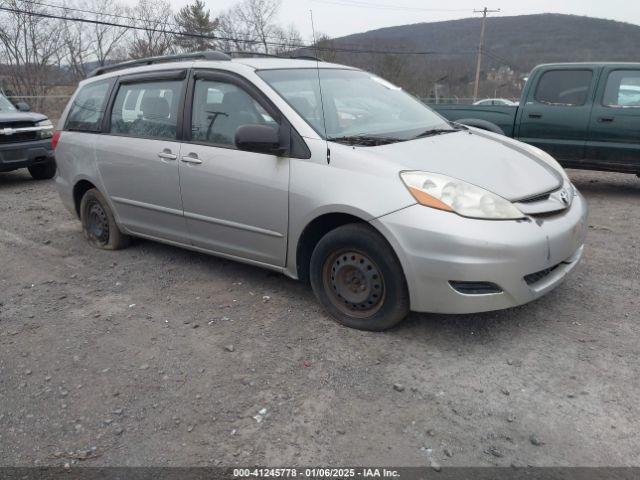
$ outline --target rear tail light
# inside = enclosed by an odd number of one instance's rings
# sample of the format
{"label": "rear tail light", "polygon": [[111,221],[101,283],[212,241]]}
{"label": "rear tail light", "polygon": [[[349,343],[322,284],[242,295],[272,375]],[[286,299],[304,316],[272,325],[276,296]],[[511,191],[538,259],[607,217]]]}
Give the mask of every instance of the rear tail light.
{"label": "rear tail light", "polygon": [[51,142],[51,146],[54,151],[56,148],[61,135],[61,132],[59,131],[55,131],[52,137]]}

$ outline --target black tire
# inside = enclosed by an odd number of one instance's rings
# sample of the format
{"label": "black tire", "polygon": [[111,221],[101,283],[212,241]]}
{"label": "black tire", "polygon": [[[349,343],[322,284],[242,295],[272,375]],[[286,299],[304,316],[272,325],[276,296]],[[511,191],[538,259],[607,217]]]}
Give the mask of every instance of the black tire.
{"label": "black tire", "polygon": [[97,189],[91,189],[86,192],[82,198],[80,208],[80,216],[84,235],[92,246],[106,250],[116,250],[124,248],[129,245],[130,237],[120,231],[115,221],[114,215],[104,197]]}
{"label": "black tire", "polygon": [[381,331],[391,328],[403,320],[409,312],[410,305],[407,284],[400,264],[392,248],[380,234],[367,224],[348,224],[330,231],[317,244],[312,254],[310,264],[310,279],[313,291],[324,308],[340,323],[351,328],[373,331]]}
{"label": "black tire", "polygon": [[33,179],[38,180],[46,180],[50,179],[54,177],[56,173],[56,165],[54,161],[43,164],[33,165],[27,168]]}

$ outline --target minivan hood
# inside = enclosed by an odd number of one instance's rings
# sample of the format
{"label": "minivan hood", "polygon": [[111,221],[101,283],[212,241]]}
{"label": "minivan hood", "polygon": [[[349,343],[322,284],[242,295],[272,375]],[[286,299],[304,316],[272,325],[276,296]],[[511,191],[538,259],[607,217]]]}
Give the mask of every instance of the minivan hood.
{"label": "minivan hood", "polygon": [[560,188],[563,183],[563,175],[528,149],[526,145],[507,138],[477,130],[461,131],[376,147],[368,147],[367,151],[383,160],[391,161],[399,165],[401,170],[417,170],[447,175],[481,187],[511,201],[515,201],[539,195]]}

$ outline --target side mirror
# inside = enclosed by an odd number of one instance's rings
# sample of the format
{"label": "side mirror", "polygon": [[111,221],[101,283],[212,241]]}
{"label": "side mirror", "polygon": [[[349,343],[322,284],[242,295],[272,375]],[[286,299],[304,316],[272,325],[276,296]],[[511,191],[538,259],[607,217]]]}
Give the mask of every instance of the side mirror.
{"label": "side mirror", "polygon": [[277,155],[282,155],[286,150],[280,146],[279,130],[271,126],[259,124],[247,124],[237,128],[235,135],[235,144],[238,149],[251,152],[262,153]]}
{"label": "side mirror", "polygon": [[16,107],[19,111],[24,112],[28,112],[30,111],[30,107],[27,103],[23,102],[17,102],[16,105]]}

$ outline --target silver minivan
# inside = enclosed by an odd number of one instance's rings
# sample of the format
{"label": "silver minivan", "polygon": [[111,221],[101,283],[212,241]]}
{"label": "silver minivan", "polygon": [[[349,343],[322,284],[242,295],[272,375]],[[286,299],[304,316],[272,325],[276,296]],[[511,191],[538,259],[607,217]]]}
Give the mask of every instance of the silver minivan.
{"label": "silver minivan", "polygon": [[405,92],[381,78],[355,68],[310,60],[273,58],[231,58],[221,53],[208,52],[183,56],[138,60],[99,69],[80,85],[63,113],[53,140],[58,167],[57,184],[64,205],[80,218],[87,240],[96,247],[115,250],[126,246],[130,236],[150,239],[264,267],[310,283],[321,304],[339,323],[359,329],[384,330],[398,323],[410,312],[469,313],[514,307],[536,299],[557,286],[578,263],[583,251],[587,210],[585,202],[556,161],[541,150],[498,135],[450,123]]}

